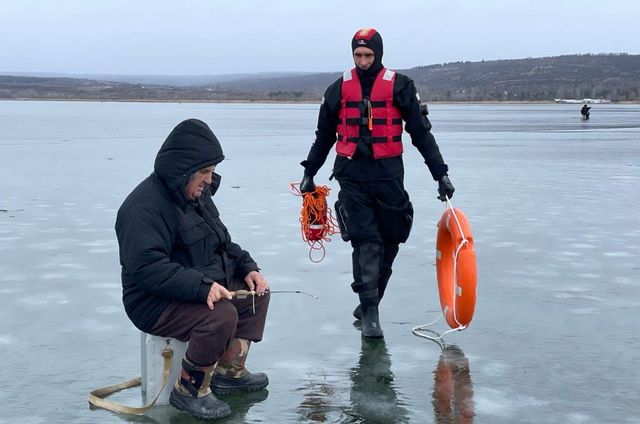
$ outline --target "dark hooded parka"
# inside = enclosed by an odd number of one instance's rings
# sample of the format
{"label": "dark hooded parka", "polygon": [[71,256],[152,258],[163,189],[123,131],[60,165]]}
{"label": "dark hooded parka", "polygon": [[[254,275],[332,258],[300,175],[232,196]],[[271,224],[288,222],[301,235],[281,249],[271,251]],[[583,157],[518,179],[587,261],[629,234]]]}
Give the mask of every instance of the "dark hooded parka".
{"label": "dark hooded parka", "polygon": [[172,301],[204,303],[214,281],[224,285],[233,278],[244,278],[248,273],[260,269],[248,253],[233,242],[211,198],[220,185],[220,176],[214,173],[211,187],[207,187],[200,198],[193,200],[187,198],[186,187],[191,175],[200,170],[219,163],[224,157],[219,141],[211,130],[204,122],[194,119],[189,119],[182,122],[173,129],[158,152],[154,166],[154,172],[137,186],[128,196],[118,211],[115,227],[119,244],[122,269],[123,301],[127,314],[136,327],[148,333],[166,306]]}

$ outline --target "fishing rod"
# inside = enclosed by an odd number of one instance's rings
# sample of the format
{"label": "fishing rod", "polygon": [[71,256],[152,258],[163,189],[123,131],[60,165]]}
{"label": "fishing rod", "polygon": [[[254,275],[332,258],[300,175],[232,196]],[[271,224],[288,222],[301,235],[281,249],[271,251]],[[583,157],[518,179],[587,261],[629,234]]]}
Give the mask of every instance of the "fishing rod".
{"label": "fishing rod", "polygon": [[[317,300],[320,298],[312,294],[305,291],[299,290],[268,290],[267,292],[271,294],[274,293],[284,293],[303,294],[307,295]],[[257,292],[253,291],[247,290],[238,290],[230,293],[233,297],[235,297],[239,299],[243,299],[249,296],[255,296]]]}
{"label": "fishing rod", "polygon": [[272,291],[270,290],[267,292],[272,293],[287,293],[304,294],[310,296],[316,300],[317,300],[320,298],[310,293],[300,290],[278,290]]}
{"label": "fishing rod", "polygon": [[[253,306],[252,304],[254,315],[255,313],[255,298],[256,292],[253,290],[238,290],[230,292],[231,297],[235,297],[238,299],[244,299],[248,297],[248,296],[252,296]],[[290,293],[305,294],[312,297],[316,300],[318,300],[318,297],[310,293],[300,290],[273,290],[275,291],[268,290],[267,293]]]}

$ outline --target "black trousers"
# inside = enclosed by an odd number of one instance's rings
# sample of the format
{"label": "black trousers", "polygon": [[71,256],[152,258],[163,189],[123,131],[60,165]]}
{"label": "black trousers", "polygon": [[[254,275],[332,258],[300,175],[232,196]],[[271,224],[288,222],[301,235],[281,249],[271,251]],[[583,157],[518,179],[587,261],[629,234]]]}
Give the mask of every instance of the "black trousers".
{"label": "black trousers", "polygon": [[[379,299],[383,295],[392,272],[392,266],[399,249],[399,244],[405,241],[410,231],[413,212],[408,194],[404,189],[403,176],[395,179],[367,182],[339,179],[340,188],[339,199],[341,209],[344,213],[342,217],[353,249],[353,292],[360,293],[365,290],[373,290],[372,283],[363,278],[363,266],[378,267],[378,276],[377,287]],[[374,244],[380,246],[378,255],[370,255],[372,264],[363,264],[361,257],[361,247],[366,244]]]}
{"label": "black trousers", "polygon": [[[172,302],[162,313],[152,329],[151,334],[164,337],[169,337],[189,342],[186,354],[188,360],[199,366],[210,366],[217,362],[224,353],[230,340],[234,338],[241,338],[256,342],[260,341],[263,335],[270,296],[266,294],[260,297],[255,296],[255,315],[253,311],[253,300],[251,295],[244,299],[221,300],[215,303],[212,311],[206,303],[194,303]],[[228,290],[233,291],[243,289],[248,289],[245,282],[239,279],[234,279],[231,284],[225,284]]]}

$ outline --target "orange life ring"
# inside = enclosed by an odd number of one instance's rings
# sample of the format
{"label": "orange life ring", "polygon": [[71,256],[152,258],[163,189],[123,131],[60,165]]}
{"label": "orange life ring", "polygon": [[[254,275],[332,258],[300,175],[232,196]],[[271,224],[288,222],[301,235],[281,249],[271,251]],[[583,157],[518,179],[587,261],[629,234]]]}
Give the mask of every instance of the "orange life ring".
{"label": "orange life ring", "polygon": [[436,269],[440,302],[444,317],[450,327],[456,329],[468,326],[474,315],[477,291],[477,278],[476,255],[474,249],[474,241],[469,222],[463,212],[457,208],[447,208],[439,221],[436,242]]}

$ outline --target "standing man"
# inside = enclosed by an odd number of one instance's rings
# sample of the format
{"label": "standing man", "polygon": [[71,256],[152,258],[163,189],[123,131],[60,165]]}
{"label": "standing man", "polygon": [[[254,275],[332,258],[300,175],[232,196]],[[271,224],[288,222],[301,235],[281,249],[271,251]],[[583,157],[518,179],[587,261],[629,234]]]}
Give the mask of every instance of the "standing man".
{"label": "standing man", "polygon": [[301,163],[305,169],[300,188],[303,193],[315,190],[314,177],[335,143],[337,155],[332,175],[337,178],[340,188],[336,210],[343,239],[350,240],[353,248],[353,291],[358,294],[360,302],[353,315],[362,321],[362,334],[367,337],[378,338],[384,337],[379,322],[378,307],[392,272],[392,265],[401,244],[408,238],[412,223],[413,209],[403,185],[404,171],[402,158],[403,146],[401,139],[404,121],[413,144],[422,155],[433,179],[438,182],[439,199],[443,201],[454,194],[454,188],[447,175],[448,168],[430,131],[431,125],[426,116],[426,104],[423,112],[413,81],[406,76],[387,69],[382,65],[383,43],[380,34],[373,28],[357,30],[351,42],[355,68],[347,71],[327,89],[320,107],[316,137],[306,160]]}
{"label": "standing man", "polygon": [[[221,177],[213,171],[224,158],[220,143],[209,127],[202,121],[190,118],[176,126],[169,135],[156,156],[153,173],[143,181],[131,192],[118,211],[115,229],[117,234],[122,268],[123,302],[127,315],[137,328],[150,334],[178,339],[189,343],[182,365],[182,372],[170,396],[170,404],[201,419],[221,418],[230,414],[229,406],[215,397],[212,391],[221,394],[237,391],[255,391],[267,387],[268,379],[264,373],[251,374],[245,367],[249,344],[262,340],[269,300],[268,284],[249,253],[233,242],[212,199],[220,185]],[[256,298],[235,299],[232,292],[241,289],[256,290]]]}

